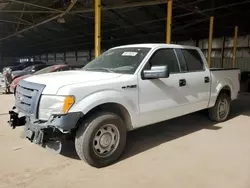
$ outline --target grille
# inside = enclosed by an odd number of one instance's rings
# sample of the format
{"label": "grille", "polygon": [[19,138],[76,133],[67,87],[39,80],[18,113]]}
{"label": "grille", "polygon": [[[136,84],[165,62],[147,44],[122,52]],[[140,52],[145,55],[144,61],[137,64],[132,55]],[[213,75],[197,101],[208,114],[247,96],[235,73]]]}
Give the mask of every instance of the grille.
{"label": "grille", "polygon": [[20,111],[26,115],[31,116],[37,117],[37,112],[39,100],[42,92],[45,86],[40,84],[33,83],[22,80],[19,83],[17,86],[15,96],[15,104],[19,111]]}

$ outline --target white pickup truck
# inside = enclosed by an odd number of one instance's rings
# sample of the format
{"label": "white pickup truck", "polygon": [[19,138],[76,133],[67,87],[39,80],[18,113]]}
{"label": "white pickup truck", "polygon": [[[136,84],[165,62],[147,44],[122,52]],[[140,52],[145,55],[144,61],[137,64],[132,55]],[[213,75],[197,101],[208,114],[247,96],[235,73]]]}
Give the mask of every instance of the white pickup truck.
{"label": "white pickup truck", "polygon": [[20,82],[16,90],[15,105],[10,113],[10,119],[9,123],[13,128],[24,125],[24,134],[30,141],[43,146],[53,143],[63,143],[61,140],[74,139],[77,153],[82,160],[95,167],[103,167],[111,164],[117,160],[124,150],[127,132],[145,126],[205,109],[209,110],[209,117],[212,121],[221,122],[226,120],[229,116],[231,100],[237,99],[239,88],[240,69],[209,69],[205,58],[201,50],[195,47],[177,45],[157,44],[138,44],[117,47],[109,50],[85,66],[83,70],[52,73],[30,77]]}

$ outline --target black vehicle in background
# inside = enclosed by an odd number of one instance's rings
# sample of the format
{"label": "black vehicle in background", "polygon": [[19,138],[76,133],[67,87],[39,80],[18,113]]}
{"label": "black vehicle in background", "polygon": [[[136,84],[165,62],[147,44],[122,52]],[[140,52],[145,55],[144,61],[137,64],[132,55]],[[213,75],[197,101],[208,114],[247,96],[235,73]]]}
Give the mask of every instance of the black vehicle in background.
{"label": "black vehicle in background", "polygon": [[3,72],[7,69],[11,69],[13,71],[22,70],[30,66],[40,64],[46,64],[40,61],[29,61],[27,62],[20,63],[17,65],[5,67],[3,68]]}
{"label": "black vehicle in background", "polygon": [[13,81],[14,79],[27,74],[31,74],[40,70],[49,66],[51,65],[47,64],[44,64],[44,63],[42,64],[38,64],[29,66],[22,70],[20,70],[12,71],[11,78]]}

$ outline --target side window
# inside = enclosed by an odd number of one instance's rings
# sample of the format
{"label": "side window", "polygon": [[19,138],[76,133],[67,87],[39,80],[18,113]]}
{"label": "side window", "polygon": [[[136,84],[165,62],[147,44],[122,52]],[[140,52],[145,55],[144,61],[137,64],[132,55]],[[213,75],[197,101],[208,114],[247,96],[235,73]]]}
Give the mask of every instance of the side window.
{"label": "side window", "polygon": [[187,65],[188,71],[203,71],[204,69],[204,65],[200,55],[198,51],[197,50],[189,49],[183,49],[182,52]]}
{"label": "side window", "polygon": [[147,68],[154,66],[156,66],[167,65],[170,73],[178,73],[180,72],[178,63],[176,55],[173,49],[161,49],[157,51],[152,55],[152,56],[149,61],[149,65],[147,65]]}
{"label": "side window", "polygon": [[180,66],[181,72],[187,72],[188,70],[186,62],[182,53],[181,49],[175,49],[179,62]]}

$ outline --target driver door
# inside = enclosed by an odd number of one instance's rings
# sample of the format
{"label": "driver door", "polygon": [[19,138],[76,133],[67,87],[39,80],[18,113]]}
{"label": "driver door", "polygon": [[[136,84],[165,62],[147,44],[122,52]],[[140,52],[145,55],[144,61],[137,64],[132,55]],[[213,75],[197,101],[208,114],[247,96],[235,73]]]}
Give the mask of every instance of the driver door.
{"label": "driver door", "polygon": [[180,69],[179,61],[178,61],[176,53],[174,49],[166,48],[156,50],[149,60],[145,65],[142,71],[146,70],[150,70],[152,66],[156,66],[167,65],[170,75],[168,78],[153,79],[147,80],[143,80],[140,74],[138,79],[139,85],[139,94],[140,124],[142,124],[137,127],[141,126],[151,124],[169,119],[176,117],[180,115],[184,109],[182,111],[181,107],[184,106],[190,102],[187,98],[186,94],[182,91],[186,84],[180,84],[182,79],[182,75]]}

